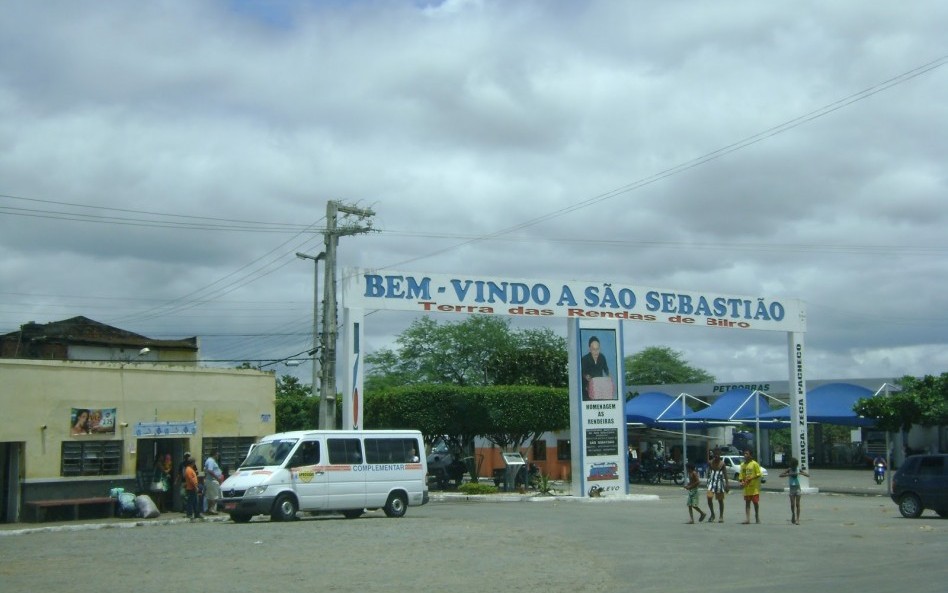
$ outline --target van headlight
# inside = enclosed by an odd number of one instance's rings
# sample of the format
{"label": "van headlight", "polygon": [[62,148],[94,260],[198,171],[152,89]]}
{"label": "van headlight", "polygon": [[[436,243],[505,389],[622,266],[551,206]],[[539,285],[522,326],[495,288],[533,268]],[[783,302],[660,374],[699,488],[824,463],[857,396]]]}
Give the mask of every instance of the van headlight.
{"label": "van headlight", "polygon": [[251,487],[246,490],[244,495],[250,497],[260,496],[266,491],[267,487],[265,484],[260,486],[255,486]]}

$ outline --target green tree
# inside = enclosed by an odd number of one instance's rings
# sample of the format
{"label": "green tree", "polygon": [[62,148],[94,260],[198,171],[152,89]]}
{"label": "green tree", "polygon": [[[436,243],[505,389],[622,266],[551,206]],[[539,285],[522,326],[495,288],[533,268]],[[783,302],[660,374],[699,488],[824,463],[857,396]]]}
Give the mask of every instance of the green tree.
{"label": "green tree", "polygon": [[[822,424],[819,431],[822,436],[822,445],[824,450],[831,449],[833,445],[842,444],[849,444],[851,439],[851,427],[842,425]],[[781,428],[769,430],[769,440],[771,448],[775,451],[787,453],[791,450],[791,428]],[[817,438],[816,424],[807,424],[807,436],[810,454],[816,450]],[[788,462],[786,457],[784,463]]]}
{"label": "green tree", "polygon": [[626,385],[645,384],[707,383],[714,381],[714,376],[705,371],[691,366],[683,359],[683,354],[668,347],[653,346],[645,349],[631,356],[627,356],[624,361],[625,373]]}
{"label": "green tree", "polygon": [[860,399],[852,408],[856,413],[866,417],[875,419],[878,428],[891,432],[910,429],[912,425],[931,426],[939,426],[948,424],[948,373],[943,373],[938,377],[929,374],[921,378],[904,376],[899,383],[902,391]]}
{"label": "green tree", "polygon": [[388,389],[404,385],[410,385],[419,382],[412,365],[402,365],[398,355],[393,349],[382,349],[366,356],[367,369],[364,379],[364,388],[367,393]]}
{"label": "green tree", "polygon": [[568,389],[530,386],[495,386],[480,389],[485,408],[490,419],[488,431],[482,435],[503,450],[516,450],[528,441],[539,437],[542,433],[567,429],[570,423]]}
{"label": "green tree", "polygon": [[[489,416],[478,393],[470,388],[463,388],[456,385],[433,384],[403,386],[366,392],[364,403],[364,419],[366,428],[391,428],[416,429],[422,433],[425,443],[430,446],[436,439],[443,438],[454,456],[459,459],[473,458],[474,439],[489,428]],[[478,475],[475,461],[471,459],[468,468],[474,478]]]}
{"label": "green tree", "polygon": [[429,317],[423,317],[413,322],[396,340],[399,349],[395,352],[384,350],[367,356],[366,361],[369,366],[369,377],[373,383],[379,375],[397,378],[402,384],[439,383],[462,385],[489,385],[492,379],[488,363],[491,352],[504,348],[509,341],[509,329],[505,320],[481,316],[473,316],[460,323],[439,324]]}
{"label": "green tree", "polygon": [[[472,458],[475,437],[483,436],[505,449],[522,445],[525,441],[544,432],[564,429],[570,425],[567,389],[530,386],[485,386],[463,387],[453,385],[428,384],[398,387],[367,393],[364,406],[366,428],[407,428],[421,431],[427,444],[432,444],[436,438],[444,438],[453,454],[460,458]],[[475,463],[469,463],[472,476],[477,474]]]}
{"label": "green tree", "polygon": [[276,382],[275,413],[275,426],[277,432],[312,429],[318,427],[318,405],[319,399],[312,397],[310,386],[301,384],[298,378],[287,375],[278,378]]}
{"label": "green tree", "polygon": [[568,383],[567,359],[565,341],[549,330],[511,331],[507,319],[484,316],[473,316],[461,322],[438,324],[429,317],[418,319],[396,338],[397,350],[383,349],[367,355],[366,392],[398,385],[425,384],[450,384],[462,386],[478,386],[504,384],[536,385],[561,387]]}
{"label": "green tree", "polygon": [[495,370],[495,385],[530,385],[548,387],[568,387],[568,359],[565,339],[549,329],[528,329],[511,333],[509,347],[501,351],[494,352],[492,359],[492,366]]}

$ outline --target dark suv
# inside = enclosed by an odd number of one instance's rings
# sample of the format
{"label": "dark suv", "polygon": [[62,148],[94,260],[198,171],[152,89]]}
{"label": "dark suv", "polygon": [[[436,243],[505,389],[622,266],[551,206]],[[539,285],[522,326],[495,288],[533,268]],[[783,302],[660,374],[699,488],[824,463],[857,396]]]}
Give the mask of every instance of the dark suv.
{"label": "dark suv", "polygon": [[930,455],[915,455],[907,457],[892,479],[891,499],[898,505],[901,515],[908,518],[918,518],[925,509],[933,509],[940,517],[948,517],[948,454],[932,454]]}

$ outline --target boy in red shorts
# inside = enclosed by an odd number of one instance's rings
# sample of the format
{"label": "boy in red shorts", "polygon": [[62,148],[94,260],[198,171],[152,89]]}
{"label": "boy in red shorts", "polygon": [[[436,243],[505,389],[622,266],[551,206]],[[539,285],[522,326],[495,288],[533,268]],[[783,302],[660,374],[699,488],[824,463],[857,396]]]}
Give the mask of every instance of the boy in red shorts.
{"label": "boy in red shorts", "polygon": [[740,482],[743,487],[743,492],[745,503],[745,514],[746,518],[743,524],[750,524],[750,510],[751,504],[753,504],[756,523],[760,523],[759,514],[759,503],[760,487],[762,472],[759,464],[752,458],[752,454],[750,450],[744,450],[744,461],[740,467]]}

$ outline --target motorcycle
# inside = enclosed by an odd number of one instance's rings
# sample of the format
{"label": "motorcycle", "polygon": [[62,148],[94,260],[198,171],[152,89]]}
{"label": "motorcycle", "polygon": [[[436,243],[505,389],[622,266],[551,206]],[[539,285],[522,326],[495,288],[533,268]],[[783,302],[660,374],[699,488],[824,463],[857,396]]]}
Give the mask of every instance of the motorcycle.
{"label": "motorcycle", "polygon": [[880,463],[876,463],[874,467],[874,479],[877,484],[882,484],[885,479],[885,473],[886,469],[884,464]]}
{"label": "motorcycle", "polygon": [[630,466],[630,470],[629,479],[630,483],[643,483],[656,484],[660,483],[661,477],[661,467],[649,461],[637,462]]}
{"label": "motorcycle", "polygon": [[672,481],[678,485],[684,485],[684,477],[683,465],[671,462],[666,462],[662,468],[661,479]]}
{"label": "motorcycle", "polygon": [[656,459],[647,459],[631,466],[629,478],[630,482],[637,482],[653,484],[659,484],[664,480],[673,482],[679,485],[684,484],[685,475],[681,464],[660,458]]}

